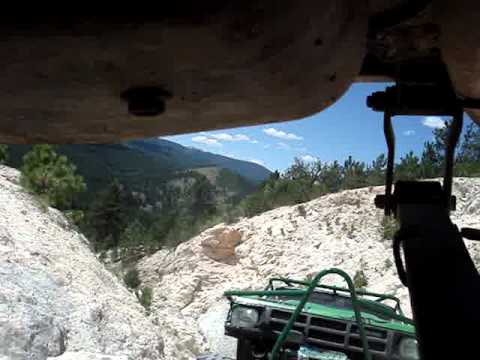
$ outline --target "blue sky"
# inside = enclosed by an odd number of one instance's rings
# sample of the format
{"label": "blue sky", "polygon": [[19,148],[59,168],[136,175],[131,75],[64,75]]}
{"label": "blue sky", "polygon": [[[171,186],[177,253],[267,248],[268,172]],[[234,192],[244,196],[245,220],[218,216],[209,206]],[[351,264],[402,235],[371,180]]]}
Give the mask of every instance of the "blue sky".
{"label": "blue sky", "polygon": [[[300,120],[272,124],[166,137],[166,139],[191,147],[239,159],[257,162],[272,170],[285,170],[297,156],[307,161],[315,158],[325,161],[337,160],[342,161],[351,155],[358,160],[370,162],[382,153],[387,153],[383,132],[383,114],[371,111],[366,105],[366,97],[374,91],[383,90],[388,84],[374,84],[354,84],[337,103],[320,113]],[[424,141],[432,140],[432,132],[434,128],[443,126],[443,119],[436,117],[395,117],[394,122],[397,141],[397,158],[411,150],[418,154],[422,151]],[[467,117],[466,125],[470,121]]]}

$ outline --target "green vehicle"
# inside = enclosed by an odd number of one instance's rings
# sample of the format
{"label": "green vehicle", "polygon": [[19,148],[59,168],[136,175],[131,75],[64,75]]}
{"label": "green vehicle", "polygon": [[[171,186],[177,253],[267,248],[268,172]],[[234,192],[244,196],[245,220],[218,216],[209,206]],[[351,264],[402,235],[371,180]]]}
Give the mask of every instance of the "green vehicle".
{"label": "green vehicle", "polygon": [[[229,291],[224,294],[230,301],[230,309],[225,325],[225,331],[227,335],[238,339],[237,352],[237,360],[304,360],[308,359],[323,360],[355,360],[359,359],[372,360],[382,359],[395,360],[419,360],[414,324],[412,320],[404,316],[398,299],[389,295],[377,294],[361,290],[355,290],[352,280],[345,272],[336,269],[322,271],[311,281],[299,281],[281,278],[270,279],[265,291]],[[336,274],[344,278],[349,287],[343,288],[319,284],[324,275]]]}

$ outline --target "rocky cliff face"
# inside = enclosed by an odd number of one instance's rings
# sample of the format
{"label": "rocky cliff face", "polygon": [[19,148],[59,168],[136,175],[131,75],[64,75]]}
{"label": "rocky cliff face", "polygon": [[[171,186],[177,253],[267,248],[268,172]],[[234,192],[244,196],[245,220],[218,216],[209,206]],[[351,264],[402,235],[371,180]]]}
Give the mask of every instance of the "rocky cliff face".
{"label": "rocky cliff face", "polygon": [[[0,166],[0,359],[67,360],[193,359],[203,353],[220,353],[225,356],[234,356],[235,342],[223,335],[223,325],[228,305],[221,295],[227,289],[253,289],[263,287],[270,276],[304,278],[326,268],[335,267],[344,269],[352,276],[359,270],[364,271],[370,290],[391,293],[401,298],[405,311],[410,312],[408,295],[398,279],[391,258],[391,242],[382,238],[381,212],[374,208],[373,200],[384,188],[367,188],[329,195],[299,206],[285,207],[230,225],[220,225],[208,230],[173,250],[163,250],[141,261],[138,266],[144,286],[151,286],[155,292],[149,319],[133,294],[126,290],[118,279],[109,273],[92,253],[85,238],[72,228],[59,211],[39,206],[38,202],[18,185],[18,171]],[[480,179],[457,179],[453,188],[458,200],[458,209],[452,218],[459,226],[480,227]],[[474,260],[480,265],[480,246],[469,244]]]}
{"label": "rocky cliff face", "polygon": [[0,359],[18,360],[23,359],[40,360],[55,358],[62,360],[103,359],[125,360],[130,359],[162,359],[163,343],[155,327],[146,317],[143,310],[134,296],[124,288],[120,281],[108,272],[92,253],[85,238],[72,228],[59,211],[49,208],[42,208],[34,198],[23,190],[18,184],[18,171],[0,166]]}
{"label": "rocky cliff face", "polygon": [[[221,296],[226,289],[249,289],[262,288],[269,277],[278,275],[302,279],[325,268],[337,267],[347,271],[352,277],[359,269],[365,273],[370,291],[387,292],[400,297],[405,311],[410,313],[408,293],[398,280],[391,253],[391,241],[383,240],[381,223],[382,213],[373,206],[374,197],[383,191],[383,187],[354,190],[325,196],[302,205],[277,209],[250,219],[245,219],[233,225],[221,225],[208,230],[172,251],[161,251],[142,261],[139,266],[143,282],[155,289],[151,318],[159,324],[164,338],[166,359],[190,359],[202,353],[217,352],[227,356],[234,356],[235,342],[223,336],[223,323],[228,304]],[[461,226],[480,227],[480,179],[456,179],[454,191],[458,198],[458,210],[453,216],[454,222]],[[480,252],[476,244],[469,244],[475,261],[480,264]]]}

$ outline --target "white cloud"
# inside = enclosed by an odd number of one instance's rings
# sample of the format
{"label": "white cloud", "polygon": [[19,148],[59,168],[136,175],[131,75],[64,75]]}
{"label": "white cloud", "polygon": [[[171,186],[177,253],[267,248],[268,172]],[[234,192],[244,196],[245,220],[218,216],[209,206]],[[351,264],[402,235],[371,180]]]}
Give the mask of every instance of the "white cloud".
{"label": "white cloud", "polygon": [[281,142],[277,143],[277,148],[283,150],[291,150],[291,146],[285,143]]}
{"label": "white cloud", "polygon": [[232,142],[245,141],[251,141],[251,140],[247,135],[241,134],[235,134],[221,133],[219,134],[211,134],[210,137],[220,141]]}
{"label": "white cloud", "polygon": [[270,128],[262,130],[264,133],[269,136],[285,140],[303,140],[303,137],[297,135],[292,133],[287,133],[283,131],[275,129],[276,128]]}
{"label": "white cloud", "polygon": [[443,128],[445,127],[445,123],[443,119],[441,117],[437,116],[425,116],[422,122],[423,125],[434,129],[438,129]]}
{"label": "white cloud", "polygon": [[[213,140],[215,140],[219,143],[226,142],[248,142],[254,144],[258,144],[260,143],[256,140],[252,139],[247,135],[243,134],[235,134],[225,133],[211,134],[203,132],[198,135],[204,138],[199,139],[204,143],[206,142],[205,138]],[[210,143],[214,143],[213,141],[209,141]]]}
{"label": "white cloud", "polygon": [[193,142],[200,143],[205,145],[217,147],[221,147],[223,142],[248,142],[254,144],[258,144],[259,142],[250,138],[250,137],[244,134],[231,134],[227,133],[211,134],[203,132],[196,136],[191,139]]}
{"label": "white cloud", "polygon": [[200,135],[202,136],[196,136],[191,139],[193,142],[203,144],[208,146],[217,147],[222,147],[222,144],[216,139],[210,138],[206,136]]}
{"label": "white cloud", "polygon": [[263,161],[256,159],[252,159],[248,161],[262,166],[265,166],[265,163]]}
{"label": "white cloud", "polygon": [[303,155],[305,156],[301,156],[301,160],[303,160],[305,162],[314,162],[318,160],[316,157],[309,155]]}
{"label": "white cloud", "polygon": [[403,134],[405,136],[411,136],[415,135],[416,132],[413,130],[406,130],[408,131],[404,131]]}
{"label": "white cloud", "polygon": [[234,137],[231,135],[226,133],[223,133],[219,134],[215,134],[209,135],[213,138],[218,140],[227,141],[233,141]]}

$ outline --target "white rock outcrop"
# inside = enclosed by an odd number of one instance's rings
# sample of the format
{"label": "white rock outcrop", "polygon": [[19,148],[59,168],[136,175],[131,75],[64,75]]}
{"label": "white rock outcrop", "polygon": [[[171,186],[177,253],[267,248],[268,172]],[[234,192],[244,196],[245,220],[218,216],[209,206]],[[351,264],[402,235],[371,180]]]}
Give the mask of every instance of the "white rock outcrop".
{"label": "white rock outcrop", "polygon": [[[138,266],[143,282],[155,289],[151,316],[160,326],[165,343],[165,359],[192,359],[201,353],[218,352],[226,356],[234,357],[235,342],[223,336],[223,324],[228,307],[221,294],[227,289],[256,289],[264,287],[268,278],[278,275],[302,279],[323,269],[335,267],[345,270],[352,276],[359,270],[363,270],[368,280],[368,288],[373,291],[390,293],[401,298],[405,311],[410,312],[407,290],[401,284],[396,274],[391,251],[391,242],[382,239],[381,212],[373,207],[374,196],[383,192],[383,187],[353,190],[325,196],[302,205],[276,209],[250,219],[244,219],[234,225],[220,225],[208,230],[172,251],[163,250],[144,260]],[[453,216],[454,222],[461,226],[480,227],[480,179],[460,179],[455,180],[454,192],[458,198],[458,210]],[[478,244],[469,244],[477,263],[479,259]]]}
{"label": "white rock outcrop", "polygon": [[162,359],[163,343],[153,324],[148,320],[134,295],[124,288],[121,282],[104,268],[91,251],[86,239],[72,228],[60,212],[54,209],[41,207],[33,197],[25,192],[18,184],[19,174],[16,170],[0,166],[0,359],[19,360],[41,360],[53,358],[62,360],[107,359],[116,360],[139,359]]}

